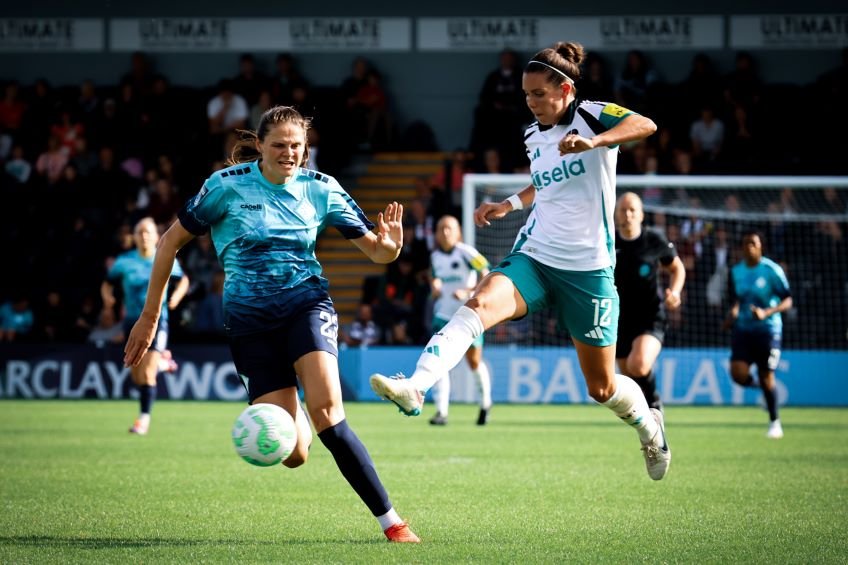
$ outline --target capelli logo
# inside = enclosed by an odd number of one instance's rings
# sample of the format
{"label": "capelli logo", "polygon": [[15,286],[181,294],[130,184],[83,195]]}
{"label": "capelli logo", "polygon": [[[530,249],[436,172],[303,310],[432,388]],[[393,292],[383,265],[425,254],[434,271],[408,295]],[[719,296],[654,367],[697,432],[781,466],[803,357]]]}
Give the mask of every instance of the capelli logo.
{"label": "capelli logo", "polygon": [[262,204],[242,204],[240,207],[243,209],[245,209],[253,211],[259,211],[263,208]]}

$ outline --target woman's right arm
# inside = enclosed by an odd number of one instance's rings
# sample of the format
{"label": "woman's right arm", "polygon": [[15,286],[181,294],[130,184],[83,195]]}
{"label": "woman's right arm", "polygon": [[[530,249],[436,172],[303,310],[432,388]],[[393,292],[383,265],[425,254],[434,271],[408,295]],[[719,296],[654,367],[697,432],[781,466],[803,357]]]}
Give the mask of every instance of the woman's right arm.
{"label": "woman's right arm", "polygon": [[534,200],[536,191],[534,185],[530,184],[514,195],[520,199],[521,206],[516,208],[510,200],[511,197],[499,203],[485,202],[478,207],[474,213],[474,222],[479,227],[491,225],[489,220],[501,219],[509,213],[517,209],[521,209],[531,206]]}
{"label": "woman's right arm", "polygon": [[138,365],[153,340],[167,286],[173,267],[177,252],[196,236],[186,230],[178,220],[174,222],[161,238],[158,244],[150,279],[145,304],[141,314],[132,329],[125,347],[124,365],[128,367]]}

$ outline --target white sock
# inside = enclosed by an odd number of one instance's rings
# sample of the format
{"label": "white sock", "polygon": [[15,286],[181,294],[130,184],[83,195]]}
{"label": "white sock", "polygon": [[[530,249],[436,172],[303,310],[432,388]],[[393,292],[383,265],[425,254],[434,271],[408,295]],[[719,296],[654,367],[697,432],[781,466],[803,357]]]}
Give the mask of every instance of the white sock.
{"label": "white sock", "polygon": [[150,420],[150,414],[148,413],[140,413],[138,419],[141,424],[149,424]]}
{"label": "white sock", "polygon": [[472,372],[477,382],[480,395],[480,407],[487,410],[492,406],[491,389],[491,380],[487,365],[482,360],[477,369]]}
{"label": "white sock", "polygon": [[436,408],[438,413],[446,417],[448,416],[449,403],[450,399],[451,382],[449,374],[444,376],[444,377],[436,382],[433,389]]}
{"label": "white sock", "polygon": [[433,335],[419,358],[415,371],[411,378],[413,384],[421,393],[426,393],[437,381],[443,377],[460,362],[475,339],[481,335],[484,330],[482,322],[476,312],[465,306],[461,306],[443,329]]}
{"label": "white sock", "polygon": [[384,531],[395,524],[399,524],[403,522],[393,507],[388,512],[380,516],[376,516],[382,530]]}
{"label": "white sock", "polygon": [[651,440],[658,431],[658,425],[653,416],[641,390],[637,383],[630,378],[619,374],[615,374],[616,392],[603,404],[609,408],[626,423],[636,429],[641,441],[645,443]]}

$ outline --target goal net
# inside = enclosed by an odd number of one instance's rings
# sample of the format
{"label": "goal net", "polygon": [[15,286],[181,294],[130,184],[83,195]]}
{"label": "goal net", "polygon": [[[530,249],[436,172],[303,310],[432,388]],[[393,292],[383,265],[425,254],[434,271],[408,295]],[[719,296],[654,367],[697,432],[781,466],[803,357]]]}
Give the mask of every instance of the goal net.
{"label": "goal net", "polygon": [[[687,272],[682,308],[670,313],[665,345],[672,347],[699,347],[726,346],[729,336],[720,328],[728,309],[727,285],[728,269],[740,260],[741,235],[752,228],[762,234],[764,255],[780,263],[788,276],[795,306],[784,315],[784,349],[848,349],[848,177],[818,177],[644,176],[618,175],[617,194],[631,191],[639,194],[645,204],[645,224],[661,228],[676,246]],[[500,201],[529,184],[528,175],[471,175],[465,175],[463,194],[463,232],[465,241],[476,247],[494,266],[511,250],[517,233],[529,214],[529,209],[514,212],[482,229],[473,224],[473,210],[484,201]],[[550,312],[543,311],[492,329],[487,334],[487,342],[497,344],[569,346],[569,335],[555,326]]]}

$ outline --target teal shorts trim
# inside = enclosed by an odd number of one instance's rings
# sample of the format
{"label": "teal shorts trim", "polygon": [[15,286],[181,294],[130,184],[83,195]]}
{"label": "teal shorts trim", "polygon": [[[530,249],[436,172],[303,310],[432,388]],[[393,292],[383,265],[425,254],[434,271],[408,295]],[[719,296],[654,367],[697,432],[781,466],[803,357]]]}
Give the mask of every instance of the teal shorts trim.
{"label": "teal shorts trim", "polygon": [[[438,317],[434,317],[432,324],[433,330],[433,334],[439,331],[450,321]],[[470,347],[482,348],[484,343],[484,334],[480,334],[472,343]]]}
{"label": "teal shorts trim", "polygon": [[553,310],[559,327],[568,331],[574,339],[589,345],[601,347],[616,344],[619,313],[619,299],[614,280],[614,271],[612,267],[589,271],[573,271],[559,269],[545,265],[523,253],[513,252],[506,256],[493,271],[501,273],[510,279],[526,303],[529,314],[549,307]]}

